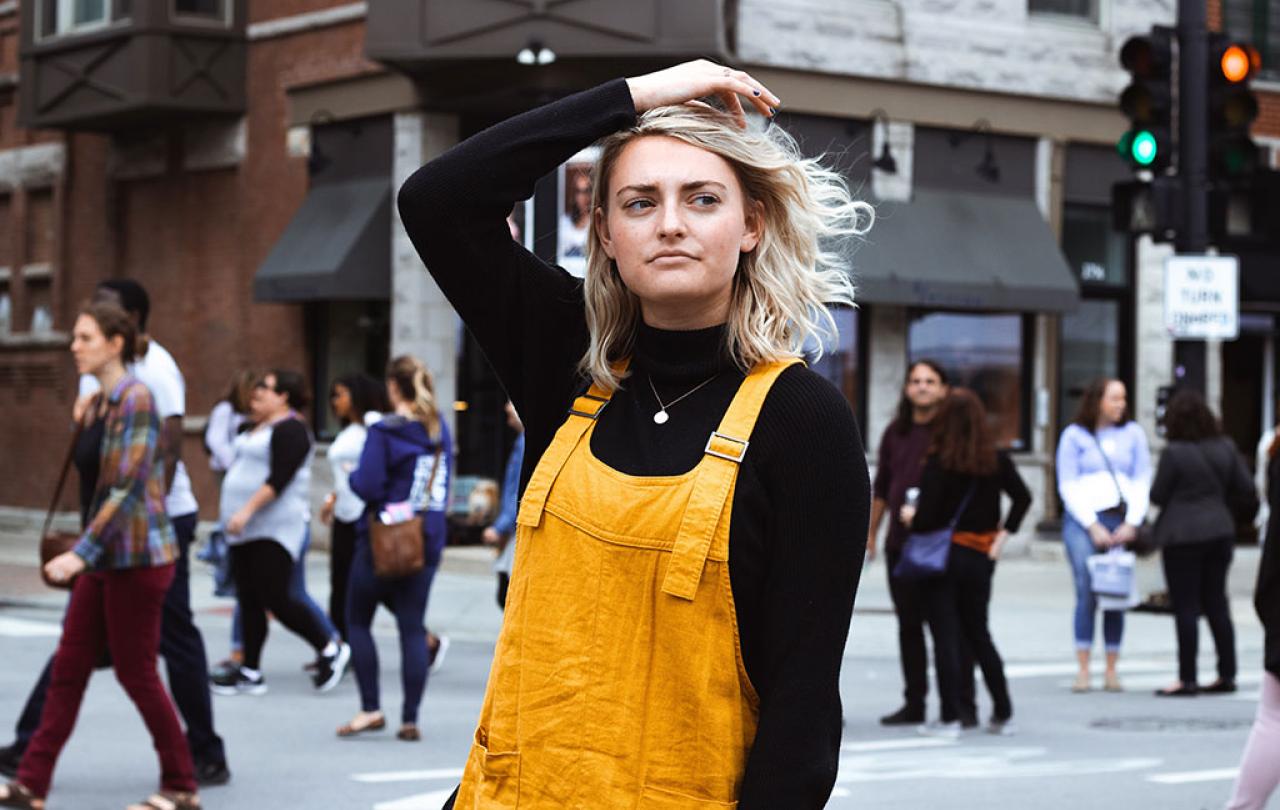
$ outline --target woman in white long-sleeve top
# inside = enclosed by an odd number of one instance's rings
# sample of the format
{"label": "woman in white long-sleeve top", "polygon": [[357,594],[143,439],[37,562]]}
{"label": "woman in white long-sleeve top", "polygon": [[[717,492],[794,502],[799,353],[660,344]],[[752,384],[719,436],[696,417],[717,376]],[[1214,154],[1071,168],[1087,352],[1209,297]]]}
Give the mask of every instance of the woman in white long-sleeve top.
{"label": "woman in white long-sleeve top", "polygon": [[[1056,458],[1058,488],[1064,504],[1063,537],[1075,584],[1074,636],[1079,670],[1072,690],[1085,693],[1090,687],[1089,662],[1094,641],[1097,606],[1087,566],[1088,557],[1102,550],[1132,542],[1149,508],[1149,492],[1152,474],[1149,445],[1143,429],[1129,417],[1126,387],[1122,381],[1104,378],[1094,381],[1085,392],[1074,420],[1061,434]],[[1124,630],[1124,611],[1103,610],[1103,631],[1106,659],[1104,687],[1108,692],[1122,690],[1116,668]]]}

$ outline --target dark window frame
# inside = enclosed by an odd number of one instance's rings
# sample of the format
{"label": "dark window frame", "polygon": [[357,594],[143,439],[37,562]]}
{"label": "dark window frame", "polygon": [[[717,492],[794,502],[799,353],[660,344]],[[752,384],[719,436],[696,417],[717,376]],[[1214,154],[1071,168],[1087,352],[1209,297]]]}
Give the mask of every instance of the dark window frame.
{"label": "dark window frame", "polygon": [[[1046,0],[1028,0],[1027,6],[1029,15],[1036,18],[1041,18],[1067,20],[1097,25],[1100,21],[1102,0],[1088,0],[1089,7],[1087,13],[1082,13],[1055,8],[1036,7],[1045,5]],[[1056,3],[1049,0],[1050,5],[1062,6],[1061,0]]]}

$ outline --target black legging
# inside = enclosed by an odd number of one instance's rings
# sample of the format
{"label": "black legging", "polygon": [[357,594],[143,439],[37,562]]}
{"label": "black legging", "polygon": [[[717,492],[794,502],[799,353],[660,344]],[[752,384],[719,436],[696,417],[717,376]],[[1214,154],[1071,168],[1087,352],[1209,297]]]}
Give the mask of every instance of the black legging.
{"label": "black legging", "polygon": [[335,518],[332,523],[330,546],[330,581],[329,616],[343,641],[348,640],[346,613],[346,599],[356,541],[356,524],[342,521]]}
{"label": "black legging", "polygon": [[288,592],[294,562],[287,549],[272,539],[256,539],[231,547],[231,560],[241,615],[245,667],[255,670],[260,668],[261,652],[266,640],[268,625],[268,609],[287,628],[307,641],[318,653],[326,647],[330,640],[324,627],[305,604],[292,598]]}
{"label": "black legging", "polygon": [[1216,540],[1167,547],[1162,551],[1163,566],[1175,617],[1179,663],[1179,681],[1188,686],[1197,684],[1198,620],[1201,614],[1207,619],[1217,650],[1219,679],[1225,683],[1234,682],[1237,672],[1233,625],[1226,592],[1227,575],[1233,554],[1232,540]]}
{"label": "black legging", "polygon": [[989,633],[988,612],[995,563],[984,554],[973,549],[952,544],[946,574],[923,581],[929,625],[932,633],[944,722],[973,718],[966,717],[973,709],[965,704],[971,700],[962,694],[963,668],[968,667],[968,677],[972,676],[972,665],[965,662],[966,647],[978,664],[993,702],[993,719],[1003,721],[1011,718],[1013,710],[1002,660]]}

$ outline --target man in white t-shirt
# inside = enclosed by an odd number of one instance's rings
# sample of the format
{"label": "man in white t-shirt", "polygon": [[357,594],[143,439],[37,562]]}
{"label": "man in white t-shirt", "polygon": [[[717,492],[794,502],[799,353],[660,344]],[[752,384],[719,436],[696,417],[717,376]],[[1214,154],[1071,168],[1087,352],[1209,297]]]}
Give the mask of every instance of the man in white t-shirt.
{"label": "man in white t-shirt", "polygon": [[[162,422],[159,452],[165,463],[167,493],[166,509],[180,547],[175,576],[164,605],[160,652],[166,662],[170,688],[185,722],[197,778],[201,785],[225,784],[230,778],[222,739],[214,731],[206,655],[203,640],[190,609],[189,580],[189,553],[198,521],[198,506],[187,471],[181,460],[185,406],[185,382],[173,356],[145,332],[150,307],[148,294],[141,285],[129,279],[116,279],[100,282],[93,299],[120,304],[134,319],[140,338],[139,358],[128,370],[149,387]],[[19,758],[37,727],[50,674],[47,666],[19,719],[15,744],[0,750],[0,773],[7,773],[10,759]],[[74,417],[78,420],[99,386],[94,376],[81,376]]]}

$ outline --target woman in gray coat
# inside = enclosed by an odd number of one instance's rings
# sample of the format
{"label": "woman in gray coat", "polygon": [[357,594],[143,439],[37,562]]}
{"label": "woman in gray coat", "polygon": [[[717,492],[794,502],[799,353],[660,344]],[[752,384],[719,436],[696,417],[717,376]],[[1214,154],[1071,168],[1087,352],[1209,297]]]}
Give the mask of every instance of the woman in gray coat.
{"label": "woman in gray coat", "polygon": [[[1237,667],[1233,628],[1226,591],[1227,575],[1232,558],[1237,521],[1250,521],[1257,509],[1257,497],[1249,474],[1233,442],[1223,434],[1220,425],[1200,394],[1182,390],[1169,401],[1165,421],[1168,444],[1161,457],[1151,491],[1151,502],[1162,508],[1155,530],[1155,540],[1162,549],[1163,566],[1175,616],[1179,656],[1179,681],[1155,694],[1162,696],[1193,696],[1200,692],[1222,693],[1234,692]],[[1197,684],[1198,619],[1202,615],[1208,620],[1218,656],[1218,679],[1203,688]]]}

